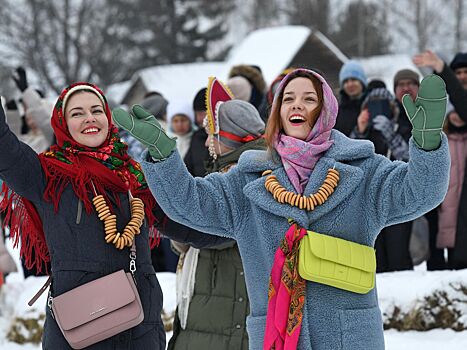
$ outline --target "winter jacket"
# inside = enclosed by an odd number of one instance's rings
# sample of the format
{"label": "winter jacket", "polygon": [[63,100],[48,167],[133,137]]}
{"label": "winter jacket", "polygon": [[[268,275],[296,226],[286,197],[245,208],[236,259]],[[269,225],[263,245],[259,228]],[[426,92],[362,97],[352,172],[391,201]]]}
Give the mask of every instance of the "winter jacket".
{"label": "winter jacket", "polygon": [[[121,269],[129,270],[129,251],[125,249],[121,251],[105,242],[102,223],[95,212],[87,214],[70,186],[64,189],[57,212],[54,211],[53,203],[44,201],[43,194],[46,186],[45,177],[37,154],[25,144],[20,142],[5,124],[0,126],[0,176],[14,191],[33,203],[42,221],[45,236],[51,259],[52,296],[59,295],[80,285]],[[89,347],[89,349],[156,349],[165,350],[165,331],[161,320],[162,302],[162,292],[154,270],[151,264],[148,233],[148,227],[143,225],[140,234],[136,236],[137,258],[137,270],[135,274],[138,290],[144,310],[144,321],[136,327]],[[42,344],[44,350],[71,349],[47,307]],[[117,218],[117,229],[121,231],[130,219],[129,197],[121,194],[119,206],[112,202]]]}
{"label": "winter jacket", "polygon": [[182,330],[177,312],[175,317],[173,334],[168,346],[168,350],[184,350],[211,349],[234,350],[248,350],[248,337],[246,327],[246,319],[249,312],[249,307],[243,267],[237,244],[232,240],[218,249],[201,249],[198,258],[193,295],[189,307],[186,328]]}
{"label": "winter jacket", "polygon": [[355,99],[351,99],[345,92],[341,90],[340,94],[340,98],[337,118],[336,121],[335,129],[343,133],[348,137],[352,131],[357,124],[357,120],[359,115],[361,111],[361,106],[367,94],[362,94],[361,98]]}
{"label": "winter jacket", "polygon": [[207,135],[203,127],[193,133],[191,140],[190,146],[187,153],[184,158],[184,161],[189,171],[193,176],[197,176],[202,177],[206,175],[205,162],[207,162],[209,158],[209,153],[205,145]]}
{"label": "winter jacket", "polygon": [[454,73],[449,67],[449,66],[445,64],[441,73],[436,73],[445,81],[446,85],[446,89],[449,96],[449,99],[461,119],[467,122],[467,92],[456,77]]}
{"label": "winter jacket", "polygon": [[467,133],[452,133],[448,135],[449,146],[451,157],[451,167],[448,192],[445,199],[441,205],[438,212],[438,221],[437,248],[453,248],[455,243],[457,224],[457,219],[460,212],[465,209],[459,207],[462,187],[466,177],[465,169],[467,162]]}
{"label": "winter jacket", "polygon": [[[236,350],[248,350],[248,337],[246,329],[246,319],[249,312],[249,305],[242,263],[238,247],[235,241],[229,240],[214,249],[200,249],[196,270],[194,290],[189,307],[186,327],[182,330],[177,312],[174,324],[174,331],[168,346],[168,350],[209,349]],[[266,149],[263,139],[245,144],[231,153],[219,158],[220,167],[217,171],[224,172],[230,171],[237,162],[242,153],[250,149]]]}
{"label": "winter jacket", "polygon": [[[268,301],[268,283],[275,252],[289,227],[288,218],[293,219],[302,227],[369,246],[373,246],[377,235],[383,227],[414,219],[438,205],[443,199],[447,189],[450,162],[447,138],[443,134],[441,146],[436,150],[427,152],[418,148],[410,141],[410,163],[393,162],[382,156],[375,154],[373,145],[368,141],[351,140],[338,131],[333,130],[331,137],[334,143],[316,164],[304,191],[304,196],[316,192],[323,182],[329,168],[335,167],[340,173],[340,181],[335,191],[325,204],[310,212],[276,202],[265,188],[265,177],[260,176],[264,170],[271,169],[281,184],[289,191],[294,190],[280,161],[273,161],[267,151],[248,151],[242,155],[237,166],[226,174],[211,174],[203,179],[190,176],[176,151],[168,159],[154,163],[143,160],[142,165],[152,191],[167,214],[173,219],[204,232],[233,238],[237,240],[245,271],[245,275],[250,301],[250,314],[247,319],[247,325],[250,350],[262,349]],[[376,288],[365,294],[358,294],[320,284],[306,281],[306,297],[298,350],[334,350],[345,349],[376,350],[384,348],[383,330],[381,312],[378,305]],[[177,178],[177,188],[173,188],[170,178]]]}

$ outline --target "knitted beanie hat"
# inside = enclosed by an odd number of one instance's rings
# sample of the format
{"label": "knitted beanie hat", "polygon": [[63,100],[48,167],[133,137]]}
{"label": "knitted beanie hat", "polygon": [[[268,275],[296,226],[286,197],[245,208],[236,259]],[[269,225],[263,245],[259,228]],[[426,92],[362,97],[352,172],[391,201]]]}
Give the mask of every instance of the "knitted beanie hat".
{"label": "knitted beanie hat", "polygon": [[164,116],[166,113],[168,102],[165,98],[159,95],[152,95],[148,97],[147,97],[141,102],[141,106],[146,109],[150,111],[156,118],[156,119],[163,120]]}
{"label": "knitted beanie hat", "polygon": [[344,81],[350,78],[351,78],[359,80],[365,88],[367,85],[367,78],[363,68],[361,64],[356,61],[352,60],[348,60],[342,67],[339,73],[339,83],[342,88]]}
{"label": "knitted beanie hat", "polygon": [[467,52],[465,53],[460,52],[458,53],[457,53],[450,64],[450,68],[453,70],[455,70],[459,68],[467,67]]}
{"label": "knitted beanie hat", "polygon": [[221,104],[219,108],[218,121],[220,130],[219,137],[221,142],[225,145],[233,149],[235,149],[247,142],[257,139],[264,133],[265,125],[256,108],[250,103],[240,100],[231,100]]}
{"label": "knitted beanie hat", "polygon": [[246,101],[250,101],[252,91],[252,87],[248,80],[245,78],[241,76],[236,76],[229,79],[226,84],[229,87],[235,98],[241,100]]}
{"label": "knitted beanie hat", "polygon": [[395,90],[397,85],[400,80],[402,80],[406,79],[414,81],[418,86],[419,84],[419,80],[420,78],[418,73],[412,70],[408,69],[402,69],[397,72],[394,77],[394,83],[393,87],[395,92]]}
{"label": "knitted beanie hat", "polygon": [[199,90],[195,96],[193,102],[193,109],[195,112],[199,112],[206,111],[206,104],[205,100],[206,92],[207,88],[203,88]]}

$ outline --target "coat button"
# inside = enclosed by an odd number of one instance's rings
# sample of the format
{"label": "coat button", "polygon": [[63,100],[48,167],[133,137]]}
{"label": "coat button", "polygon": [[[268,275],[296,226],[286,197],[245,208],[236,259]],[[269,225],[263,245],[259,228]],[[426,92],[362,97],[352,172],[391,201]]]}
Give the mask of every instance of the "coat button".
{"label": "coat button", "polygon": [[236,326],[236,329],[240,329],[241,327],[240,323],[239,325],[238,323]]}
{"label": "coat button", "polygon": [[243,297],[239,297],[238,300],[239,302],[243,302],[244,298],[243,300]]}
{"label": "coat button", "polygon": [[242,271],[240,271],[240,275],[243,276],[244,274],[244,272]]}

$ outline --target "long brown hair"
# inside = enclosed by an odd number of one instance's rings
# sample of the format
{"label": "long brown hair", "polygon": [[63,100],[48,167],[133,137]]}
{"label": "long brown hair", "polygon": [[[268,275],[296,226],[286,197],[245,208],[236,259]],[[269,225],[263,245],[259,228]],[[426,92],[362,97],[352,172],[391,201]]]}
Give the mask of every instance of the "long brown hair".
{"label": "long brown hair", "polygon": [[269,149],[273,149],[274,140],[277,133],[281,131],[283,127],[282,125],[280,113],[284,91],[286,86],[294,79],[300,77],[308,78],[312,83],[318,95],[318,106],[313,111],[311,120],[315,121],[320,115],[323,105],[323,90],[321,81],[311,73],[303,70],[296,70],[285,77],[287,80],[283,82],[279,88],[280,90],[276,94],[268,120],[264,137]]}

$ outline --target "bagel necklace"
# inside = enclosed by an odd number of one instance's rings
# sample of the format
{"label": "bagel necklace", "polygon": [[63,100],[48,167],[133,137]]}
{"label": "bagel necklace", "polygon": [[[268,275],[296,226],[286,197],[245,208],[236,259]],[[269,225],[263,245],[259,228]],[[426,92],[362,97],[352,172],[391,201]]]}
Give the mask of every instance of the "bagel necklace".
{"label": "bagel necklace", "polygon": [[122,233],[117,232],[117,219],[116,215],[111,213],[109,206],[107,204],[103,195],[98,195],[94,187],[95,196],[92,200],[93,203],[99,218],[104,223],[105,239],[106,243],[114,245],[117,249],[121,250],[126,246],[131,247],[136,235],[140,233],[140,229],[143,223],[145,214],[144,213],[144,202],[139,198],[133,197],[129,190],[130,203],[131,219],[125,227]]}
{"label": "bagel necklace", "polygon": [[280,184],[275,175],[271,174],[273,170],[267,170],[262,173],[262,177],[268,175],[265,181],[265,187],[273,196],[276,201],[283,204],[285,203],[308,211],[314,210],[318,205],[322,205],[334,191],[339,181],[339,173],[335,168],[330,168],[325,179],[317,192],[308,196],[301,195],[287,190]]}

